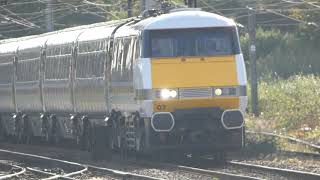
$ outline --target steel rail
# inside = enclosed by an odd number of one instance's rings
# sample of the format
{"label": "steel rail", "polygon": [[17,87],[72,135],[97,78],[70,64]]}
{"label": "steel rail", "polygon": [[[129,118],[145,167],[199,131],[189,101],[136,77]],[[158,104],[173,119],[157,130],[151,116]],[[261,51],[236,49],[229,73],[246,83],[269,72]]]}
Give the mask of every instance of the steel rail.
{"label": "steel rail", "polygon": [[158,178],[149,176],[141,175],[133,173],[132,173],[121,171],[116,170],[107,168],[99,167],[91,165],[85,165],[87,166],[89,170],[95,170],[107,172],[116,176],[122,177],[124,179],[130,179],[135,178],[143,180],[163,180],[162,178]]}
{"label": "steel rail", "polygon": [[320,174],[313,173],[309,172],[293,170],[289,169],[284,169],[273,167],[258,165],[251,164],[239,162],[231,161],[232,162],[227,162],[227,165],[243,168],[248,168],[262,171],[266,171],[270,173],[275,173],[289,177],[296,179],[311,180],[319,180],[320,178]]}
{"label": "steel rail", "polygon": [[81,170],[66,174],[62,175],[55,175],[51,177],[43,179],[44,180],[50,180],[63,178],[72,176],[80,174],[85,172],[89,169],[86,167]]}
{"label": "steel rail", "polygon": [[236,174],[218,171],[216,171],[204,169],[192,167],[180,165],[165,163],[152,163],[144,161],[136,161],[130,163],[135,163],[139,165],[143,164],[144,165],[153,166],[163,168],[167,168],[169,167],[173,169],[178,169],[176,170],[181,171],[189,173],[199,174],[209,176],[207,175],[222,179],[227,180],[261,180],[261,178],[254,177]]}
{"label": "steel rail", "polygon": [[[32,172],[46,175],[50,176],[54,176],[58,174],[47,172],[40,170],[28,167],[26,169]],[[76,179],[68,177],[59,177],[59,179],[72,180],[76,180]]]}
{"label": "steel rail", "polygon": [[25,173],[26,172],[26,168],[21,167],[16,165],[12,165],[6,164],[1,162],[1,164],[14,167],[20,169],[22,169],[18,172],[14,173],[1,176],[0,175],[0,180],[7,179],[18,176]]}
{"label": "steel rail", "polygon": [[[162,180],[161,178],[157,178],[149,176],[141,175],[133,173],[127,172],[111,169],[84,164],[81,164],[73,162],[62,160],[47,157],[43,156],[36,155],[18,152],[8,150],[0,149],[0,152],[23,156],[47,160],[73,165],[81,167],[83,167],[84,168],[78,171],[66,174],[60,175],[44,172],[48,175],[53,175],[51,176],[53,177],[45,178],[45,180],[56,179],[67,179],[69,180],[74,179],[69,176],[74,176],[87,171],[92,170],[107,172],[107,173],[112,174],[116,176],[122,177],[122,179],[128,179],[133,178],[145,180]],[[32,168],[27,168],[31,171],[42,173],[43,173],[43,171],[34,169]]]}
{"label": "steel rail", "polygon": [[12,154],[26,157],[30,157],[34,158],[47,160],[67,164],[76,166],[84,168],[82,170],[70,173],[63,175],[56,175],[52,177],[46,179],[57,179],[65,177],[67,177],[79,174],[84,172],[88,170],[88,168],[84,165],[78,163],[62,160],[51,158],[43,156],[36,155],[24,153],[12,151],[8,150],[0,149],[0,152]]}
{"label": "steel rail", "polygon": [[314,153],[306,152],[290,151],[285,151],[279,150],[281,151],[275,151],[281,155],[292,156],[298,156],[309,157],[316,158],[320,158],[320,153]]}
{"label": "steel rail", "polygon": [[288,136],[281,135],[273,133],[267,132],[260,132],[248,131],[247,129],[246,133],[255,134],[259,134],[267,136],[271,136],[280,138],[285,139],[299,143],[310,147],[318,151],[320,151],[320,145],[313,144],[307,141],[306,141],[296,138]]}
{"label": "steel rail", "polygon": [[248,176],[235,174],[223,172],[210,170],[202,169],[191,167],[184,166],[178,165],[177,164],[177,168],[182,170],[184,171],[197,173],[211,175],[215,177],[223,179],[238,180],[261,180],[261,178],[259,178]]}

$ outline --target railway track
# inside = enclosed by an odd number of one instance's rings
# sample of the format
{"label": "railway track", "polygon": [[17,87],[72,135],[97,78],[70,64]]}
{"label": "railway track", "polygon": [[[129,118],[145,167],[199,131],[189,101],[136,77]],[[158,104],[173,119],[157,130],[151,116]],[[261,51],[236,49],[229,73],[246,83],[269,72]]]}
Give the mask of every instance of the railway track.
{"label": "railway track", "polygon": [[[214,177],[220,179],[250,180],[276,179],[279,180],[302,180],[300,179],[309,180],[320,179],[320,174],[283,169],[256,165],[245,163],[229,161],[222,165],[215,165],[216,163],[215,161],[208,159],[202,160],[200,161],[206,165],[199,167],[195,167],[191,165],[185,165],[161,163],[138,162],[150,167],[154,166],[160,169],[171,169],[177,171],[183,172],[200,174]],[[199,165],[199,159],[198,162]]]}
{"label": "railway track", "polygon": [[[81,161],[79,164],[86,167],[87,171],[77,176],[58,176],[54,174],[48,174],[50,178],[69,179],[89,179],[85,176],[88,174],[98,174],[102,173],[110,175],[113,179],[152,179],[156,180],[163,179],[206,179],[210,180],[215,179],[248,179],[246,180],[252,179],[256,180],[257,179],[254,175],[250,176],[243,173],[240,175],[238,174],[225,172],[221,170],[214,170],[206,169],[195,167],[190,167],[181,165],[177,165],[164,163],[153,163],[140,160],[127,160],[117,165],[115,165],[119,162],[116,158],[113,162],[91,162],[84,158],[83,159],[75,153],[73,153],[76,158]],[[34,151],[36,149],[40,150],[40,148],[35,148],[31,146],[21,145],[11,145],[5,144],[10,149],[23,149],[24,152],[36,152],[42,154],[38,151]],[[69,160],[68,157],[71,157],[72,162],[77,160],[72,158],[69,153],[65,153],[66,156],[56,155],[60,158]],[[51,151],[53,156],[53,154],[58,154],[56,150],[48,148],[47,151]],[[33,170],[35,169],[25,168],[28,170]],[[32,171],[36,174],[38,172]],[[6,152],[10,150],[6,150]],[[62,160],[58,160],[59,162]]]}
{"label": "railway track", "polygon": [[[243,177],[239,177],[239,179],[245,178],[250,179],[272,179],[283,180],[287,179],[292,180],[316,180],[320,179],[320,174],[310,172],[276,167],[259,165],[244,162],[232,161],[227,161],[222,165],[218,166],[214,165],[215,161],[212,159],[204,158],[193,160],[195,161],[201,162],[202,165],[200,170],[194,167],[186,166],[178,166],[185,169],[187,169],[201,171],[204,169],[208,170],[208,174],[211,171],[220,172],[218,173],[224,172],[230,174],[234,174],[238,176],[245,176]],[[316,154],[310,154],[306,153],[300,154],[295,154],[298,155],[310,157],[314,157]],[[294,153],[288,152],[288,155],[294,155]],[[282,153],[287,153],[286,151]]]}
{"label": "railway track", "polygon": [[[2,149],[0,149],[0,157],[9,159],[11,160],[5,160],[1,165],[8,167],[10,166],[20,170],[18,172],[10,173],[0,176],[0,179],[6,179],[10,178],[19,179],[41,179],[45,180],[62,179],[70,180],[79,179],[89,179],[93,178],[112,179],[128,179],[151,180],[160,180],[160,178],[156,178],[122,171],[83,164],[63,160],[42,156],[25,153]],[[59,169],[60,173],[56,173],[48,171],[48,166],[52,166]],[[11,163],[16,163],[21,165],[14,165]],[[44,162],[47,166],[43,167]]]}
{"label": "railway track", "polygon": [[293,170],[289,169],[278,168],[274,167],[270,167],[258,165],[251,164],[239,162],[230,161],[232,162],[227,162],[227,166],[232,166],[242,168],[247,168],[251,170],[254,170],[266,172],[266,173],[274,175],[279,175],[280,177],[284,177],[291,180],[291,179],[295,179],[299,180],[303,179],[304,180],[319,180],[320,178],[320,174],[313,173],[309,172]]}
{"label": "railway track", "polygon": [[278,151],[278,153],[286,156],[297,157],[302,157],[315,158],[320,159],[320,153],[316,153],[304,152],[286,151]]}
{"label": "railway track", "polygon": [[[138,161],[134,161],[136,162],[128,161],[132,164],[136,164],[134,165],[144,167],[151,169],[157,169],[158,171],[165,172],[170,172],[173,174],[177,174],[181,175],[174,178],[170,175],[164,178],[165,179],[185,179],[182,177],[190,177],[186,179],[206,179],[210,180],[214,179],[233,180],[256,180],[260,179],[252,176],[237,174],[226,172],[224,172],[220,170],[212,170],[201,168],[187,166],[174,164],[172,163],[164,163],[152,162],[141,160]],[[143,172],[139,172],[137,173],[141,173]]]}
{"label": "railway track", "polygon": [[247,129],[246,133],[253,134],[257,134],[267,136],[278,138],[284,139],[290,142],[293,142],[299,144],[304,145],[313,149],[314,150],[318,152],[320,152],[320,145],[318,145],[296,138],[288,136],[281,135],[273,133],[267,132],[262,132],[248,131]]}
{"label": "railway track", "polygon": [[[15,150],[14,154],[18,154],[17,159],[21,159],[20,155],[24,157],[29,161],[32,159],[53,159],[54,162],[64,163],[69,165],[69,169],[68,172],[62,173],[49,172],[42,169],[22,165],[21,167],[26,169],[26,172],[40,175],[44,179],[89,179],[92,177],[105,177],[105,179],[170,179],[212,179],[216,178],[221,179],[308,179],[320,179],[320,175],[301,171],[287,170],[279,168],[268,167],[239,162],[227,162],[224,166],[216,165],[216,162],[212,159],[208,159],[189,164],[177,163],[175,164],[146,162],[142,160],[135,160],[123,161],[116,165],[118,161],[117,158],[109,162],[102,161],[96,163],[77,155],[71,151],[65,155],[52,156],[59,159],[47,158],[48,153],[41,153],[45,155],[45,157],[28,154],[27,158],[23,155],[26,153],[15,152],[18,149],[23,149],[23,151],[31,153],[44,151],[44,148],[36,152],[34,147],[22,145],[14,145],[10,146],[6,144],[9,149]],[[281,152],[283,155],[314,157],[319,157],[319,155],[311,153]],[[0,155],[4,153],[11,153],[11,150],[0,150]],[[53,154],[59,154],[57,150],[52,151],[49,147],[47,151],[53,152]],[[59,160],[60,159],[66,159],[71,161]],[[72,171],[69,170],[72,165]],[[75,157],[69,156],[73,154]],[[79,171],[83,171],[80,173],[76,173]],[[26,148],[24,147],[30,147],[30,149]]]}
{"label": "railway track", "polygon": [[3,162],[0,162],[1,171],[2,173],[0,175],[0,180],[5,179],[6,179],[18,176],[21,174],[22,174],[26,172],[26,168],[21,167],[16,165],[10,164],[7,163],[2,161]]}
{"label": "railway track", "polygon": [[[20,161],[22,156],[25,161],[30,161],[30,158],[34,159],[34,158],[48,161],[52,161],[65,164],[71,166],[76,166],[71,169],[79,169],[68,173],[61,174],[57,174],[30,167],[25,167],[26,172],[31,172],[34,174],[40,174],[42,178],[46,180],[57,179],[66,179],[70,180],[79,179],[89,179],[87,174],[92,174],[97,175],[102,173],[110,175],[107,179],[136,179],[149,180],[172,179],[212,179],[216,178],[223,179],[257,179],[253,177],[247,177],[242,175],[238,175],[222,172],[206,170],[205,169],[193,168],[182,166],[176,166],[168,164],[150,163],[144,163],[141,161],[131,161],[117,170],[87,164],[83,164],[62,160],[47,157],[24,153],[13,151],[8,150],[0,149],[0,154],[6,153],[10,155],[14,155],[16,159],[20,159]],[[26,177],[20,178],[19,175],[17,179],[24,179]],[[12,159],[12,156],[9,157]]]}

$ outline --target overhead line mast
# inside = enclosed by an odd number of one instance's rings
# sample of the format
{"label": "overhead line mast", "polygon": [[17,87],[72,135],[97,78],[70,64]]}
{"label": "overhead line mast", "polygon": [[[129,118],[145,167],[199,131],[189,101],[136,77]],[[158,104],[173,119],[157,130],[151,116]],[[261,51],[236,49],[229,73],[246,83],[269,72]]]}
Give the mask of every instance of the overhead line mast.
{"label": "overhead line mast", "polygon": [[132,17],[133,5],[132,0],[127,0],[127,14],[128,18]]}
{"label": "overhead line mast", "polygon": [[53,25],[52,9],[52,0],[47,0],[46,16],[46,28],[48,32],[50,32],[54,30]]}
{"label": "overhead line mast", "polygon": [[251,93],[251,104],[252,112],[255,116],[259,116],[258,103],[258,89],[256,61],[256,12],[252,8],[248,8],[248,23],[249,43],[249,48],[250,68],[250,73]]}
{"label": "overhead line mast", "polygon": [[184,0],[185,4],[186,5],[190,8],[196,8],[197,6],[197,0]]}
{"label": "overhead line mast", "polygon": [[146,10],[157,9],[157,8],[159,5],[160,1],[156,0],[140,0],[141,6],[141,12],[142,12]]}

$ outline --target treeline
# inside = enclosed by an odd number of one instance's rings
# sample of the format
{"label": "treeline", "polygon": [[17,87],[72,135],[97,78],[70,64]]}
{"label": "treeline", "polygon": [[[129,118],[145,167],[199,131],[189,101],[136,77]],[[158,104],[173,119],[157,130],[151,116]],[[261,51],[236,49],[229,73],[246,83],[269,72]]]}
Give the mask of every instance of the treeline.
{"label": "treeline", "polygon": [[[258,72],[260,77],[280,77],[287,78],[293,75],[300,74],[313,74],[320,75],[320,39],[318,38],[312,39],[307,36],[301,36],[297,33],[283,32],[276,28],[270,30],[266,30],[262,28],[258,28],[256,36],[257,40],[256,44],[257,48],[257,66]],[[246,64],[249,65],[248,48],[248,35],[244,34],[241,38],[241,44],[244,55],[246,60]]]}
{"label": "treeline", "polygon": [[[259,77],[263,78],[268,77],[274,77],[287,78],[293,75],[300,74],[320,74],[320,5],[320,0],[302,3],[291,3],[291,1],[271,0],[247,0],[243,1],[237,0],[198,0],[198,6],[207,11],[217,13],[235,19],[238,23],[243,25],[243,28],[239,28],[241,33],[241,44],[243,52],[245,56],[247,67],[249,67],[248,46],[248,35],[246,30],[248,18],[248,11],[245,7],[250,7],[254,9],[256,13],[257,29],[256,40],[257,52],[257,65]],[[183,0],[176,0],[181,2]]]}

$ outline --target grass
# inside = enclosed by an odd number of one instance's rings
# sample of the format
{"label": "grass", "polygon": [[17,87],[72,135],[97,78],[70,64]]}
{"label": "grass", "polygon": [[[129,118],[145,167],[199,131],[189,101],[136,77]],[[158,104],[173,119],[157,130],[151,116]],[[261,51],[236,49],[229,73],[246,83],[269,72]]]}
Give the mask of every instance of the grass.
{"label": "grass", "polygon": [[[271,131],[277,133],[293,135],[298,138],[307,139],[311,140],[316,143],[320,143],[319,136],[320,138],[320,77],[313,75],[296,75],[284,80],[280,78],[274,79],[267,79],[259,81],[259,105],[260,117],[254,117],[249,114],[247,115],[246,122],[248,129],[266,131]],[[249,107],[250,109],[250,102]]]}

